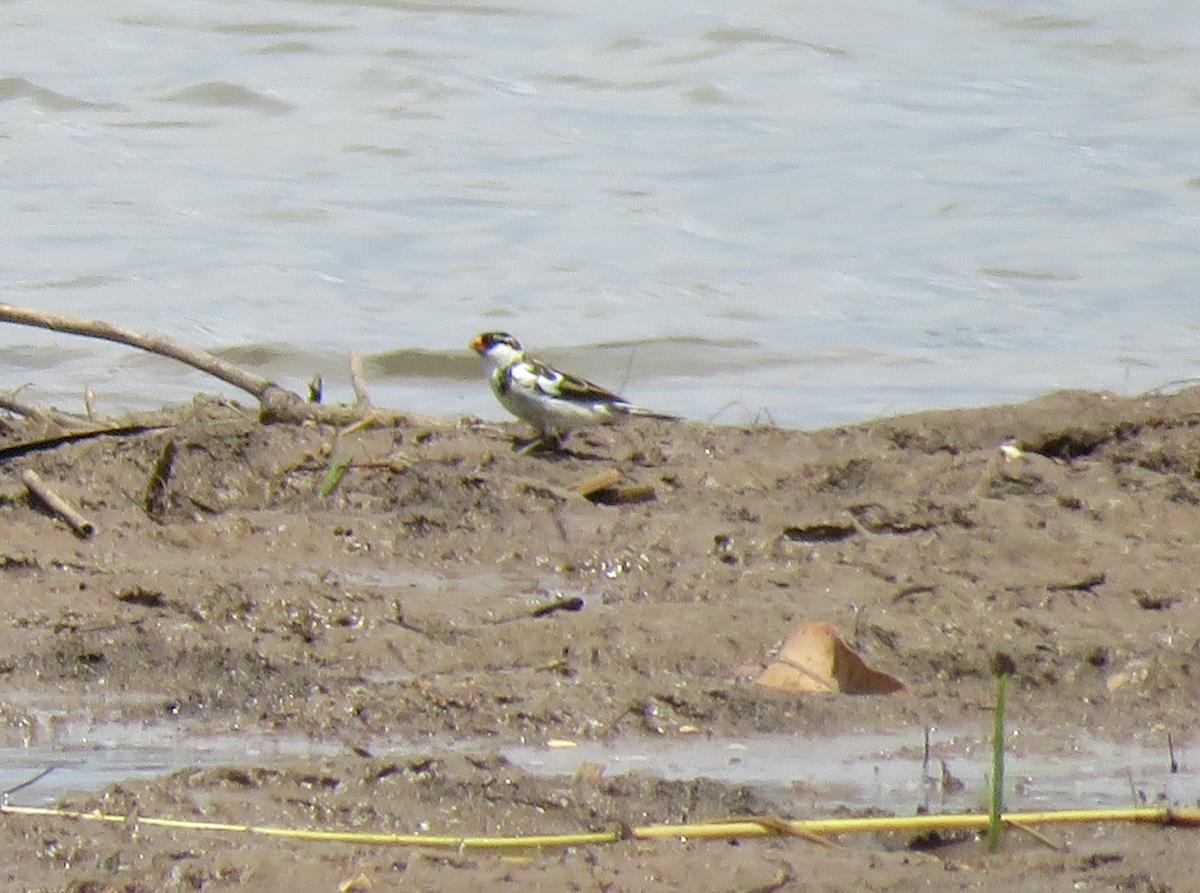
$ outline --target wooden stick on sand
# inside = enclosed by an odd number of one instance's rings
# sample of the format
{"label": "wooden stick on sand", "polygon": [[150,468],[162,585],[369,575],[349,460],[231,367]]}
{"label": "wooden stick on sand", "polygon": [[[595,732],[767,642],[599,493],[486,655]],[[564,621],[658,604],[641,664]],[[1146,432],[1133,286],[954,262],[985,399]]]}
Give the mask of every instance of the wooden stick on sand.
{"label": "wooden stick on sand", "polygon": [[93,523],[89,521],[46,484],[35,471],[26,468],[21,475],[22,481],[31,492],[64,521],[81,537],[86,539],[93,535],[96,529]]}

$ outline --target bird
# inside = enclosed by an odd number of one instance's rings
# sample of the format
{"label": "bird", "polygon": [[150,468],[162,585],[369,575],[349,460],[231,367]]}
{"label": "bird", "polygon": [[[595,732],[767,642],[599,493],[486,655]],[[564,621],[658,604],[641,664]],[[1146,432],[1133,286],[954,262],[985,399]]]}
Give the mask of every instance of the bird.
{"label": "bird", "polygon": [[486,332],[473,339],[469,346],[483,358],[486,377],[497,399],[506,410],[533,426],[539,435],[520,449],[528,453],[540,447],[561,451],[564,438],[570,431],[587,426],[616,423],[633,416],[680,422],[678,417],[639,407],[610,391],[579,377],[562,372],[527,355],[520,342],[507,332]]}

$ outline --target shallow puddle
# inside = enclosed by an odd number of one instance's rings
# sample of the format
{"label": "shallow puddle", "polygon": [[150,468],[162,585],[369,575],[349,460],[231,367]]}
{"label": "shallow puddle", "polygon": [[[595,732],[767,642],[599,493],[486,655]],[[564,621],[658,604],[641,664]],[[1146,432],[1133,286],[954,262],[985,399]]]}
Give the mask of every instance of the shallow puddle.
{"label": "shallow puddle", "polygon": [[[521,768],[538,775],[571,776],[588,763],[610,776],[633,772],[671,779],[705,778],[776,789],[784,803],[805,811],[838,807],[878,808],[901,813],[922,807],[960,811],[980,808],[985,801],[990,746],[982,735],[930,730],[927,753],[923,728],[907,728],[895,731],[849,733],[830,738],[763,736],[733,739],[688,735],[654,739],[625,739],[609,743],[553,741],[499,747],[500,752]],[[129,723],[98,719],[76,707],[27,705],[14,716],[18,695],[5,697],[8,715],[0,729],[0,790],[9,791],[8,803],[45,806],[69,793],[94,792],[123,780],[152,778],[182,769],[347,755],[350,749],[342,742],[314,740],[257,729],[217,728],[181,723]],[[1169,802],[1188,806],[1200,802],[1200,745],[1174,748],[1178,771],[1172,773],[1165,735],[1119,743],[1020,730],[1011,733],[1006,764],[1006,807],[1012,810],[1117,807]],[[497,751],[495,741],[466,739],[445,742],[376,740],[366,744],[375,756]]]}
{"label": "shallow puddle", "polygon": [[[902,812],[920,807],[966,810],[985,805],[991,745],[981,737],[931,732],[929,754],[926,760],[922,728],[897,731],[846,734],[824,739],[772,736],[741,739],[685,738],[658,741],[630,740],[606,744],[587,742],[561,749],[541,747],[509,748],[505,755],[529,771],[546,774],[572,774],[582,762],[605,766],[605,775],[633,771],[674,779],[701,777],[791,791],[796,806],[878,808]],[[1179,770],[1172,774],[1165,742],[1054,741],[1055,753],[1034,753],[1015,736],[1010,740],[1006,760],[1006,807],[1014,811],[1142,805],[1162,801],[1192,804],[1200,797],[1200,777],[1190,770],[1200,759],[1200,748],[1174,749]]]}

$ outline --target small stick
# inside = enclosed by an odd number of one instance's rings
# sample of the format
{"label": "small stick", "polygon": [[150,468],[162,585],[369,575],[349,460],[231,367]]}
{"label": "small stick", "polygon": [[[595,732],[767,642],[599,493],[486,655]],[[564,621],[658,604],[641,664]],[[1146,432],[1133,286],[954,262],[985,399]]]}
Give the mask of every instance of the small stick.
{"label": "small stick", "polygon": [[568,490],[586,498],[599,490],[611,488],[620,482],[622,478],[621,472],[613,467],[587,477],[569,486]]}
{"label": "small stick", "polygon": [[95,406],[95,393],[91,387],[86,387],[84,393],[84,400],[86,412],[88,419],[93,422],[100,422],[104,420],[98,412]]}
{"label": "small stick", "polygon": [[26,468],[21,475],[21,479],[30,491],[34,494],[49,508],[69,525],[81,537],[86,539],[95,533],[95,526],[46,485],[35,471]]}
{"label": "small stick", "polygon": [[88,418],[93,424],[110,426],[115,427],[116,423],[98,410],[96,406],[96,395],[91,387],[85,387],[84,399],[86,412]]}
{"label": "small stick", "polygon": [[[584,598],[576,596],[564,596],[559,592],[554,600],[546,602],[527,608],[516,613],[485,621],[494,624],[504,624],[529,618],[537,619],[548,616],[560,611],[573,612],[581,611],[585,605]],[[560,659],[546,666],[551,667],[560,665],[563,661]]]}
{"label": "small stick", "polygon": [[1054,842],[1048,837],[1029,825],[1011,820],[1005,821],[1009,826],[1030,836],[1048,848],[1058,853],[1067,852],[1066,848]]}
{"label": "small stick", "polygon": [[560,594],[555,600],[533,607],[529,612],[529,617],[540,618],[559,611],[574,612],[582,610],[584,606],[583,598],[576,596],[564,596]]}
{"label": "small stick", "polygon": [[58,764],[52,764],[32,777],[14,786],[7,789],[2,792],[2,802],[5,807],[9,806],[8,801],[9,796],[32,786],[59,768]]}
{"label": "small stick", "polygon": [[347,435],[362,429],[368,428],[375,424],[380,420],[381,416],[380,412],[372,411],[370,414],[341,429],[339,435]]}
{"label": "small stick", "polygon": [[363,367],[363,358],[361,352],[352,349],[350,357],[350,367],[352,388],[355,394],[355,406],[369,409],[371,405]]}
{"label": "small stick", "polygon": [[772,815],[760,816],[737,816],[727,819],[716,820],[713,824],[739,824],[745,822],[757,824],[769,831],[781,836],[794,837],[828,848],[839,848],[838,844],[819,834],[812,833],[798,827],[793,823],[781,817]]}
{"label": "small stick", "polygon": [[634,484],[627,486],[602,489],[594,492],[587,497],[591,502],[609,505],[622,505],[654,501],[657,497],[653,486],[649,484]]}

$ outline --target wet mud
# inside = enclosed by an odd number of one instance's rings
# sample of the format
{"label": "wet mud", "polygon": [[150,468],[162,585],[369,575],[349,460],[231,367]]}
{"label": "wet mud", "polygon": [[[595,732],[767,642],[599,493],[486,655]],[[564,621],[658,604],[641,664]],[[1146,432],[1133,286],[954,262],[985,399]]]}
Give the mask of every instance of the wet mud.
{"label": "wet mud", "polygon": [[[365,874],[375,889],[828,890],[1189,890],[1196,831],[1113,825],[1056,830],[1057,851],[1016,835],[992,858],[974,841],[917,850],[903,837],[844,840],[836,851],[793,839],[632,841],[511,856],[297,842],[138,827],[137,815],[304,827],[471,835],[563,832],[755,814],[805,818],[854,809],[832,781],[724,778],[617,765],[613,749],[795,738],[799,750],[871,735],[983,737],[991,722],[991,657],[1000,650],[1016,661],[1008,715],[1021,745],[1049,760],[1082,740],[1163,752],[1163,778],[1139,761],[1130,800],[1191,794],[1168,779],[1167,734],[1191,768],[1200,630],[1196,572],[1200,533],[1200,390],[1135,398],[1067,391],[1025,404],[912,415],[816,432],[645,422],[573,435],[563,455],[519,455],[511,449],[521,427],[413,418],[343,434],[319,425],[261,425],[252,409],[205,398],[167,414],[156,427],[19,450],[51,433],[42,422],[6,421],[3,432],[0,652],[4,745],[37,750],[102,729],[247,742],[245,757],[64,796],[67,805],[130,816],[115,828],[57,818],[5,818],[8,885],[25,890],[330,889]],[[752,684],[789,631],[807,621],[830,621],[869,663],[907,683],[907,697],[797,696]],[[20,474],[31,469],[96,527],[85,539],[31,495]],[[965,787],[936,807],[965,812],[983,805],[983,782],[962,755],[947,755]],[[517,757],[553,745],[591,754],[558,774]],[[917,807],[919,778],[905,796],[856,808],[904,814]],[[263,750],[271,740],[311,742],[311,750]],[[37,784],[11,795],[36,802]]]}

